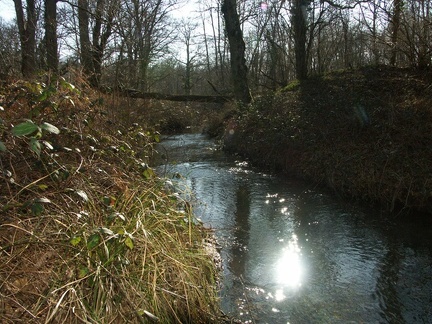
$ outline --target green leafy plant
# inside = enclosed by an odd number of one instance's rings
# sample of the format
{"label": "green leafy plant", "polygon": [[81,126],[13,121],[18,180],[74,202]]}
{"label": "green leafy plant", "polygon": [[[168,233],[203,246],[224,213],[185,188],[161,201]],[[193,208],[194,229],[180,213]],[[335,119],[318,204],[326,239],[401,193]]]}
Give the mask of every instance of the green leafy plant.
{"label": "green leafy plant", "polygon": [[[49,107],[57,111],[59,104],[64,101],[69,101],[74,107],[75,105],[69,94],[73,92],[79,93],[79,90],[72,84],[66,81],[63,77],[59,77],[50,81],[48,84],[41,82],[34,81],[32,82],[27,82],[26,87],[30,96],[29,100],[32,102],[33,109],[30,112],[30,118],[33,116],[37,116],[44,111],[44,109]],[[65,90],[66,95],[62,93],[62,90]],[[55,98],[54,96],[59,96]]]}
{"label": "green leafy plant", "polygon": [[127,250],[132,250],[134,247],[133,236],[122,227],[115,228],[111,229],[107,227],[99,227],[93,231],[90,235],[75,235],[70,240],[70,244],[75,247],[80,245],[81,241],[86,243],[82,246],[86,251],[91,261],[95,266],[100,261],[105,268],[116,261],[123,261]]}
{"label": "green leafy plant", "polygon": [[[220,322],[216,320],[202,320],[217,315],[216,272],[211,258],[204,246],[211,234],[205,230],[198,229],[192,220],[192,210],[178,211],[179,201],[165,190],[165,182],[157,177],[150,165],[155,143],[159,141],[159,134],[147,129],[146,123],[130,125],[137,116],[147,121],[136,107],[127,112],[105,103],[103,107],[93,107],[94,91],[84,91],[85,95],[76,95],[57,82],[49,89],[52,79],[44,83],[32,82],[33,91],[27,87],[28,81],[20,81],[5,90],[5,113],[0,116],[0,134],[1,148],[10,152],[0,154],[0,218],[4,220],[0,227],[0,265],[0,285],[7,288],[8,297],[2,310],[2,316],[12,322],[20,321],[29,322],[36,320],[46,322],[121,322],[142,323],[156,320],[162,323],[183,322]],[[56,150],[48,154],[51,139]],[[97,93],[104,101],[109,97]],[[55,136],[58,132],[61,125],[62,134]],[[27,265],[24,269],[16,264]]]}
{"label": "green leafy plant", "polygon": [[29,145],[31,150],[39,156],[41,152],[42,148],[42,144],[51,149],[53,148],[50,143],[46,141],[41,141],[40,139],[42,136],[44,131],[55,134],[59,134],[60,130],[55,126],[49,123],[45,122],[39,125],[35,124],[32,120],[28,120],[24,122],[17,125],[12,128],[12,134],[19,137],[23,136],[27,136],[31,135],[29,138]]}

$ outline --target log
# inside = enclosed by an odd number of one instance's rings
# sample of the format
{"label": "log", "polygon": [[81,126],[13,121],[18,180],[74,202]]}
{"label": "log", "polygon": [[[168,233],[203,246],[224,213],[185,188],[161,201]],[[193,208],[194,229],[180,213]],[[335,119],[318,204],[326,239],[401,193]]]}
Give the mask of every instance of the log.
{"label": "log", "polygon": [[131,89],[120,89],[118,88],[114,89],[106,88],[102,88],[101,91],[105,93],[118,94],[118,95],[132,98],[149,99],[161,100],[174,101],[181,101],[185,102],[189,101],[194,102],[222,103],[228,102],[233,100],[233,96],[209,95],[174,95],[166,94],[151,92],[141,92],[137,90]]}

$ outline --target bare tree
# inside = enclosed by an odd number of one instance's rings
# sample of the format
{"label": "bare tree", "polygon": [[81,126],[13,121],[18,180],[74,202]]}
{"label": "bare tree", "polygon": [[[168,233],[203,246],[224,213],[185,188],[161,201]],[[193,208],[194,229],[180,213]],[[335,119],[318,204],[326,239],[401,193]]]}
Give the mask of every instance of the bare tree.
{"label": "bare tree", "polygon": [[185,52],[186,56],[184,64],[185,65],[184,86],[184,92],[187,96],[191,94],[192,86],[192,73],[194,62],[196,58],[196,54],[192,54],[192,46],[195,45],[193,42],[194,31],[198,25],[197,23],[193,23],[189,21],[182,20],[179,26],[180,40],[185,47]]}
{"label": "bare tree", "polygon": [[234,93],[237,100],[245,104],[251,103],[251,96],[248,84],[248,76],[245,55],[245,45],[242,32],[240,25],[239,16],[237,12],[237,5],[236,0],[224,0],[221,9],[224,17],[226,30],[230,48],[231,71]]}
{"label": "bare tree", "polygon": [[14,71],[19,71],[21,67],[20,62],[21,61],[20,54],[20,42],[19,33],[16,24],[12,23],[5,22],[0,17],[0,80],[14,73]]}
{"label": "bare tree", "polygon": [[426,0],[410,0],[407,4],[406,8],[403,12],[403,21],[401,22],[402,28],[401,36],[403,39],[404,45],[401,49],[405,54],[412,65],[422,69],[424,69],[431,66],[432,52],[432,33],[431,29],[432,21],[432,4]]}
{"label": "bare tree", "polygon": [[174,38],[168,15],[174,3],[172,1],[154,0],[145,1],[139,0],[128,0],[122,2],[122,10],[117,27],[117,32],[120,38],[120,64],[126,64],[127,75],[120,76],[120,82],[138,89],[146,91],[149,91],[148,74],[149,66],[153,59],[157,56],[167,52],[168,46]]}
{"label": "bare tree", "polygon": [[307,0],[293,0],[292,5],[292,22],[294,41],[296,77],[300,80],[306,79],[308,74],[307,61],[306,43],[307,23],[307,8],[311,1]]}
{"label": "bare tree", "polygon": [[391,23],[391,48],[392,46],[391,53],[390,64],[394,66],[396,66],[397,60],[397,56],[399,49],[398,50],[399,44],[399,36],[401,17],[403,5],[403,1],[401,0],[394,0],[393,3],[393,12],[390,23]]}
{"label": "bare tree", "polygon": [[58,70],[59,59],[58,58],[57,18],[57,9],[56,5],[58,0],[45,0],[45,36],[46,56],[47,66],[50,71],[57,72]]}
{"label": "bare tree", "polygon": [[27,0],[25,10],[26,8],[26,14],[24,14],[24,8],[23,4],[21,0],[14,0],[17,21],[21,44],[21,54],[22,58],[21,67],[21,71],[24,77],[29,78],[33,76],[35,72],[36,66],[35,50],[36,48],[36,29],[37,23],[36,4],[35,0]]}
{"label": "bare tree", "polygon": [[380,0],[375,1],[371,1],[365,5],[361,6],[363,18],[363,23],[368,29],[370,33],[371,43],[371,49],[373,56],[373,64],[378,65],[381,61],[381,52],[379,44],[380,43],[379,36],[380,32],[379,23],[380,25],[379,16],[380,4],[378,3]]}
{"label": "bare tree", "polygon": [[[105,51],[109,38],[113,32],[113,27],[119,7],[119,0],[109,1],[97,0],[94,6],[90,6],[88,0],[78,0],[79,35],[81,51],[81,61],[84,71],[88,75],[91,86],[99,86],[102,72],[102,63]],[[90,19],[92,26],[92,37],[90,41]]]}
{"label": "bare tree", "polygon": [[249,28],[246,38],[248,44],[247,49],[249,52],[248,58],[251,87],[276,89],[277,87],[286,85],[289,77],[289,72],[290,64],[289,59],[291,46],[289,22],[286,15],[287,11],[284,1],[272,1],[262,3],[258,8],[251,8],[248,17],[248,24],[253,28]]}
{"label": "bare tree", "polygon": [[201,19],[203,27],[204,39],[204,43],[206,51],[206,64],[209,78],[214,86],[214,90],[220,91],[216,88],[226,88],[226,83],[225,81],[229,72],[227,66],[228,47],[224,32],[223,20],[221,10],[221,0],[215,1],[201,1],[200,4],[202,6],[201,13]]}

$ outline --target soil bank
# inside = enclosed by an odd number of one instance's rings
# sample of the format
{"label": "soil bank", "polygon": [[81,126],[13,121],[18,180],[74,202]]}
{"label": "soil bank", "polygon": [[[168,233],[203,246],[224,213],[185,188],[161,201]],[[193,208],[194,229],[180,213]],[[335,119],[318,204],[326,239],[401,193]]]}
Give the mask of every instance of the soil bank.
{"label": "soil bank", "polygon": [[314,77],[302,82],[295,81],[277,92],[259,97],[236,117],[227,122],[224,138],[224,145],[227,150],[241,154],[257,165],[302,177],[327,186],[346,196],[382,206],[386,211],[395,212],[411,210],[432,213],[432,82],[432,72],[418,71],[380,66],[332,73],[321,77]]}

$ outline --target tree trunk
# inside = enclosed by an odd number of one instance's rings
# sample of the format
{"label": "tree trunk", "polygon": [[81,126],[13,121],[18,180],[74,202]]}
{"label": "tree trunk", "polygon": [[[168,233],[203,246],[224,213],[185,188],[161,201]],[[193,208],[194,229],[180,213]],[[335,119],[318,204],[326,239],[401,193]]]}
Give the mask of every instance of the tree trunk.
{"label": "tree trunk", "polygon": [[423,70],[428,69],[431,65],[432,58],[431,55],[431,36],[430,32],[431,26],[430,20],[431,5],[429,1],[420,1],[419,6],[419,21],[421,21],[418,26],[419,30],[419,38],[418,61],[418,69]]}
{"label": "tree trunk", "polygon": [[57,73],[58,69],[58,52],[57,31],[57,27],[56,6],[57,0],[45,0],[45,34],[46,50],[46,54],[47,66],[50,71]]}
{"label": "tree trunk", "polygon": [[35,0],[26,0],[27,8],[27,14],[25,18],[24,14],[23,5],[21,0],[14,0],[15,8],[17,19],[18,28],[20,37],[21,47],[21,57],[22,55],[21,69],[22,73],[25,78],[29,78],[33,76],[35,72],[36,68],[35,50],[36,46],[36,28],[37,22],[35,4]]}
{"label": "tree trunk", "polygon": [[297,79],[302,80],[306,79],[308,74],[307,64],[306,45],[306,33],[307,29],[306,20],[306,10],[307,6],[306,1],[302,0],[293,0],[292,17],[292,21],[294,37],[295,65],[296,71],[296,75]]}
{"label": "tree trunk", "polygon": [[80,51],[80,56],[81,62],[83,69],[85,75],[90,76],[93,74],[93,69],[91,49],[91,44],[89,34],[89,9],[88,0],[78,0],[78,11],[79,29]]}
{"label": "tree trunk", "polygon": [[390,63],[392,66],[396,66],[397,60],[398,46],[399,31],[400,25],[400,21],[403,4],[403,0],[394,0],[393,5],[394,5],[392,18],[391,21],[391,35],[392,47],[391,54]]}
{"label": "tree trunk", "polygon": [[113,22],[115,17],[117,1],[110,1],[107,6],[105,0],[97,0],[96,7],[93,17],[92,42],[90,42],[89,25],[89,4],[88,0],[78,0],[78,10],[79,28],[81,51],[81,62],[85,73],[89,79],[90,86],[99,87],[102,71],[102,64],[104,52],[109,38],[112,33]]}
{"label": "tree trunk", "polygon": [[94,24],[92,33],[92,40],[91,53],[93,72],[91,75],[89,80],[91,85],[95,87],[99,87],[102,70],[102,61],[103,57],[104,47],[102,39],[102,24],[104,19],[103,15],[105,7],[105,0],[97,0],[96,5],[96,9],[94,15]]}
{"label": "tree trunk", "polygon": [[237,10],[236,0],[224,0],[222,6],[222,12],[224,16],[227,34],[230,47],[231,67],[231,72],[234,89],[234,94],[237,100],[245,104],[252,102],[247,79],[247,68],[244,54],[245,52],[245,44],[243,38],[238,15]]}
{"label": "tree trunk", "polygon": [[190,95],[191,93],[191,75],[192,65],[192,61],[190,57],[190,38],[187,38],[186,43],[186,60],[185,73],[184,92],[186,95]]}

